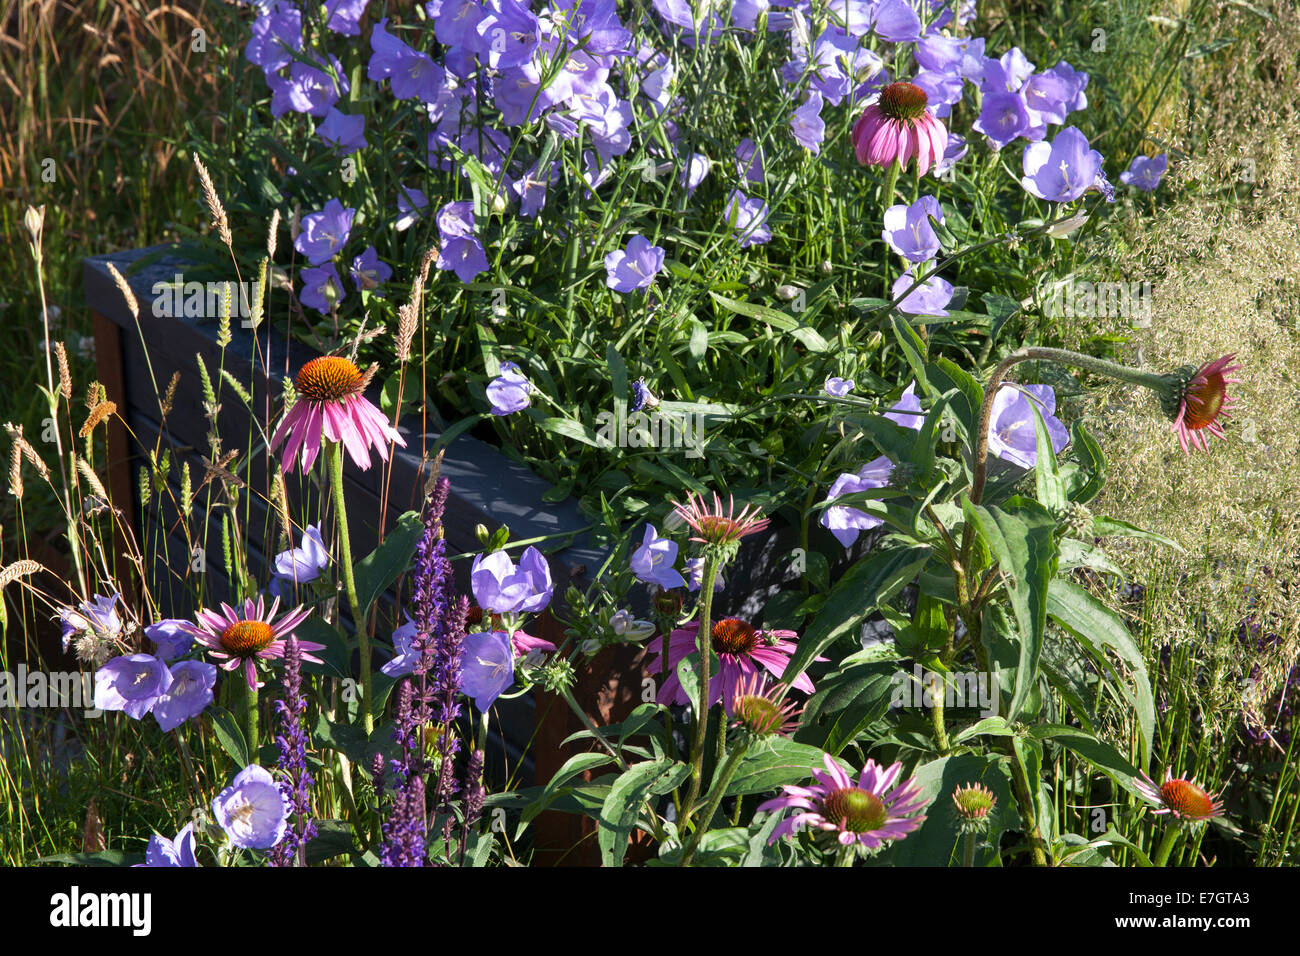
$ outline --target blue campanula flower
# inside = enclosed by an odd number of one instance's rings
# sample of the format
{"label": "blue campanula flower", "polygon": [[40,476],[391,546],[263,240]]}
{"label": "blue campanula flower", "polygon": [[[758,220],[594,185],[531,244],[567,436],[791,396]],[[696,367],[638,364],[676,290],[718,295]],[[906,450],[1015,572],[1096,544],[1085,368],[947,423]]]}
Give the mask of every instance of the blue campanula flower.
{"label": "blue campanula flower", "polygon": [[213,800],[212,809],[215,818],[235,847],[256,849],[270,849],[283,837],[290,806],[287,799],[269,772],[255,763],[242,770],[226,788]]}
{"label": "blue campanula flower", "polygon": [[604,261],[607,272],[606,284],[609,288],[622,293],[629,293],[649,286],[663,266],[665,250],[640,235],[634,235],[629,239],[625,250],[615,250],[606,255]]}
{"label": "blue campanula flower", "polygon": [[[931,275],[919,286],[896,305],[899,311],[909,315],[940,316],[948,315],[946,308],[952,298],[954,290],[952,285],[938,275]],[[914,265],[909,267],[892,285],[891,293],[894,299],[906,292],[916,281],[915,270],[919,267]]]}
{"label": "blue campanula flower", "polygon": [[630,560],[631,569],[638,579],[644,583],[657,585],[665,590],[683,586],[685,581],[681,574],[675,570],[674,565],[677,559],[679,547],[677,543],[668,538],[660,537],[654,525],[646,524],[642,543],[632,554]]}
{"label": "blue campanula flower", "polygon": [[302,304],[315,309],[323,314],[328,314],[337,303],[343,299],[344,292],[340,276],[334,264],[330,262],[323,266],[315,268],[304,268],[301,273],[303,287],[299,297]]}
{"label": "blue campanula flower", "polygon": [[1054,202],[1070,202],[1079,198],[1087,190],[1094,187],[1102,167],[1102,156],[1098,151],[1090,149],[1087,138],[1076,127],[1067,127],[1059,132],[1051,143],[1044,142],[1032,143],[1025,148],[1023,159],[1024,176],[1021,181],[1023,187],[1038,198]]}
{"label": "blue campanula flower", "polygon": [[379,259],[378,254],[373,246],[368,246],[361,254],[354,258],[351,269],[351,274],[354,284],[359,291],[375,289],[392,278],[393,270],[388,264]]}
{"label": "blue campanula flower", "polygon": [[186,721],[199,715],[214,701],[213,689],[217,678],[217,666],[206,661],[188,660],[177,663],[170,668],[171,682],[166,691],[158,697],[151,711],[163,731],[171,731]]}
{"label": "blue campanula flower", "polygon": [[550,569],[545,557],[534,547],[530,546],[522,553],[517,567],[504,550],[475,557],[471,573],[471,586],[477,604],[486,611],[499,614],[538,613],[550,603],[554,590]]}
{"label": "blue campanula flower", "polygon": [[814,155],[818,155],[825,136],[825,124],[820,115],[824,101],[822,95],[815,91],[811,91],[804,103],[793,112],[790,123],[792,133],[796,141]]}
{"label": "blue campanula flower", "polygon": [[302,217],[301,230],[294,244],[296,250],[307,258],[311,265],[318,266],[332,259],[347,242],[356,210],[343,207],[339,199],[330,199],[322,210]]}
{"label": "blue campanula flower", "polygon": [[173,660],[187,653],[193,645],[193,638],[187,628],[188,622],[178,619],[163,619],[144,628],[145,636],[156,644],[156,656],[165,661]]}
{"label": "blue campanula flower", "polygon": [[441,240],[440,249],[436,264],[439,269],[454,271],[463,283],[469,283],[479,274],[489,269],[485,250],[474,234],[473,202],[448,202],[438,213],[437,222]]}
{"label": "blue campanula flower", "polygon": [[1136,156],[1127,170],[1120,174],[1120,181],[1127,185],[1133,185],[1146,192],[1154,191],[1159,185],[1167,169],[1168,161],[1168,153],[1163,153],[1153,158],[1142,156]]}
{"label": "blue campanula flower", "polygon": [[762,199],[746,197],[741,191],[735,189],[729,197],[724,208],[724,218],[732,227],[741,248],[768,243],[773,235],[766,223],[771,211]]}
{"label": "blue campanula flower", "polygon": [[909,261],[915,263],[925,262],[934,258],[942,247],[930,221],[931,216],[939,223],[944,223],[944,216],[938,200],[931,196],[923,196],[910,205],[894,205],[884,212],[882,237],[892,250]]}
{"label": "blue campanula flower", "polygon": [[151,839],[146,850],[146,859],[144,863],[134,865],[138,867],[198,867],[195,851],[194,824],[191,822],[181,829],[173,840],[156,833]]}
{"label": "blue campanula flower", "polygon": [[472,699],[480,712],[486,713],[501,693],[510,687],[514,679],[514,655],[510,637],[503,630],[465,635],[464,644],[464,656],[460,687],[461,691]]}
{"label": "blue campanula flower", "polygon": [[514,362],[503,362],[499,364],[500,374],[487,385],[486,394],[493,415],[502,416],[512,414],[528,407],[531,402],[530,395],[533,387]]}
{"label": "blue campanula flower", "polygon": [[[883,519],[871,515],[859,508],[848,505],[831,505],[822,511],[820,524],[829,529],[844,548],[851,547],[861,531],[876,528],[883,524]],[[887,457],[881,456],[864,465],[857,473],[841,473],[830,487],[827,499],[832,501],[841,496],[887,487],[894,466]]]}
{"label": "blue campanula flower", "polygon": [[159,658],[146,654],[114,657],[95,673],[94,707],[101,710],[119,710],[138,720],[151,711],[160,696],[166,692],[172,683],[172,676],[165,663]]}
{"label": "blue campanula flower", "polygon": [[335,108],[331,108],[322,122],[317,128],[317,134],[324,143],[335,148],[341,156],[347,156],[369,146],[365,136],[365,116],[345,114]]}

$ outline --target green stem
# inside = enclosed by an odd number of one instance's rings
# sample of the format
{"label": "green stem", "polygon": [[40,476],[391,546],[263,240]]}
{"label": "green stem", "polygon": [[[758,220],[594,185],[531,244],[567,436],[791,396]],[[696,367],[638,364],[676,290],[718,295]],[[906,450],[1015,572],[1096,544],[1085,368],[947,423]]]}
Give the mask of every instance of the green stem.
{"label": "green stem", "polygon": [[962,863],[963,867],[969,868],[974,867],[975,861],[976,834],[972,831],[967,833],[964,838],[963,856]]}
{"label": "green stem", "polygon": [[742,758],[749,748],[748,740],[740,743],[731,751],[714,782],[708,803],[700,819],[700,824],[692,833],[683,851],[681,866],[690,865],[706,830],[715,815]]}
{"label": "green stem", "polygon": [[1172,851],[1181,833],[1182,828],[1178,825],[1169,825],[1166,830],[1152,860],[1153,867],[1166,867]]}
{"label": "green stem", "polygon": [[944,696],[946,692],[946,687],[942,688],[935,688],[931,713],[931,718],[936,745],[941,755],[949,754],[950,746],[949,739],[946,729]]}
{"label": "green stem", "polygon": [[700,592],[697,642],[700,655],[699,688],[695,708],[695,718],[691,751],[692,769],[691,785],[683,809],[682,829],[689,821],[692,809],[702,787],[703,764],[710,705],[709,692],[712,649],[711,631],[712,627],[711,612],[716,576],[721,563],[719,555],[708,549],[704,557],[705,561]]}
{"label": "green stem", "polygon": [[[372,710],[373,704],[369,636],[365,618],[359,605],[354,576],[343,484],[343,452],[341,443],[327,441],[325,454],[330,474],[332,494],[336,510],[340,542],[339,560],[359,645],[362,695],[361,706],[364,730],[368,737],[373,731],[374,722]],[[343,626],[340,619],[340,632]]]}
{"label": "green stem", "polygon": [[858,843],[856,841],[846,846],[840,846],[837,851],[835,867],[852,867],[856,860]]}
{"label": "green stem", "polygon": [[258,759],[259,747],[259,694],[256,687],[250,687],[245,680],[245,722],[250,761],[256,763]]}

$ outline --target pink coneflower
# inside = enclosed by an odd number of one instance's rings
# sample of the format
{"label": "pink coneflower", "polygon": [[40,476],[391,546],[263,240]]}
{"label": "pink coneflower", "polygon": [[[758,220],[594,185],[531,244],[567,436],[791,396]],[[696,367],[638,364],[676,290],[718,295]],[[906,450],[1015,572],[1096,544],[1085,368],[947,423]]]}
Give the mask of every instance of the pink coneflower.
{"label": "pink coneflower", "polygon": [[719,497],[715,491],[711,508],[703,495],[688,494],[686,504],[673,502],[674,511],[697,533],[691,540],[704,544],[719,545],[734,544],[741,538],[765,529],[770,523],[768,519],[762,517],[758,509],[747,506],[737,515],[734,509],[734,498],[729,496],[728,508],[724,511]]}
{"label": "pink coneflower", "polygon": [[1153,812],[1159,814],[1169,813],[1179,820],[1200,821],[1223,815],[1223,807],[1218,794],[1211,794],[1195,783],[1194,779],[1176,779],[1172,777],[1172,770],[1167,768],[1164,784],[1158,786],[1144,773],[1133,781],[1140,793],[1160,807]]}
{"label": "pink coneflower", "polygon": [[851,137],[859,164],[888,168],[896,159],[904,168],[915,156],[919,175],[923,175],[943,157],[948,141],[948,133],[943,123],[928,110],[926,93],[919,87],[909,82],[895,82],[885,87],[875,103],[868,105],[853,127]]}
{"label": "pink coneflower", "polygon": [[816,783],[806,787],[783,785],[784,795],[765,802],[756,809],[763,813],[794,808],[799,811],[781,822],[769,838],[769,843],[793,834],[803,827],[813,827],[835,835],[840,846],[851,846],[856,843],[867,849],[877,849],[887,840],[898,840],[917,829],[926,818],[918,813],[926,803],[914,779],[895,786],[903,765],[897,762],[885,769],[869,758],[855,785],[830,755],[824,757],[825,772],[813,771]]}
{"label": "pink coneflower", "polygon": [[1193,373],[1189,366],[1178,398],[1177,413],[1172,426],[1185,453],[1189,452],[1189,445],[1208,451],[1207,433],[1222,439],[1226,437],[1220,424],[1235,401],[1227,392],[1227,385],[1241,381],[1227,376],[1242,367],[1230,364],[1236,355],[1230,354],[1205,364]]}
{"label": "pink coneflower", "polygon": [[365,398],[363,392],[368,377],[350,360],[341,356],[323,356],[307,362],[294,378],[298,400],[285,416],[270,442],[272,451],[288,436],[284,454],[286,472],[292,472],[300,447],[302,472],[309,472],[322,446],[322,438],[332,442],[342,442],[355,464],[364,471],[371,465],[369,450],[373,446],[383,461],[388,459],[388,441],[405,447],[405,442],[378,409]]}
{"label": "pink coneflower", "polygon": [[734,726],[757,738],[776,735],[790,737],[798,727],[798,719],[803,707],[793,702],[782,702],[788,686],[780,682],[769,686],[766,675],[756,672],[740,681],[732,700],[731,712]]}
{"label": "pink coneflower", "polygon": [[[250,688],[255,689],[261,686],[256,677],[255,660],[284,658],[286,640],[310,612],[299,607],[274,620],[280,602],[278,596],[267,610],[260,595],[257,600],[245,599],[242,615],[225,603],[221,603],[221,613],[201,608],[195,615],[197,624],[185,623],[185,628],[200,643],[207,647],[211,656],[221,661],[220,666],[230,672],[242,667]],[[302,651],[301,660],[323,663],[320,659],[307,652],[325,649],[324,644],[298,639],[298,646]]]}
{"label": "pink coneflower", "polygon": [[[722,702],[729,717],[733,714],[736,695],[742,681],[764,668],[778,679],[782,678],[796,647],[793,641],[798,635],[790,630],[760,631],[747,622],[737,618],[724,618],[711,625],[712,647],[719,657],[719,673],[711,675],[709,683],[709,704]],[[657,699],[662,705],[670,702],[683,705],[691,703],[676,675],[678,661],[697,651],[699,626],[695,620],[670,633],[668,653],[668,677],[659,689]],[[814,686],[806,674],[800,674],[792,683],[793,688],[813,694]],[[662,649],[656,659],[646,662],[649,673],[658,673],[661,669]]]}
{"label": "pink coneflower", "polygon": [[996,797],[990,789],[978,783],[971,783],[957,788],[953,794],[953,803],[959,815],[965,822],[972,823],[985,821],[996,805]]}

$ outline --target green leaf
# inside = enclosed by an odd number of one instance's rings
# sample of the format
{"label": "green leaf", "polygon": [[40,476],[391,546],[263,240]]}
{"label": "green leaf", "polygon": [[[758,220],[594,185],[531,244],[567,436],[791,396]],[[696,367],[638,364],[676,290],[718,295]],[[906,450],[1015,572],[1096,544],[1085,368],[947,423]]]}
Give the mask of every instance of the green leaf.
{"label": "green leaf", "polygon": [[1105,483],[1107,464],[1104,454],[1099,444],[1083,425],[1081,421],[1076,421],[1072,424],[1073,452],[1080,465],[1088,474],[1087,480],[1079,487],[1071,491],[1069,495],[1071,501],[1086,505],[1100,493]]}
{"label": "green leaf", "polygon": [[634,829],[648,795],[654,790],[676,786],[690,773],[689,765],[667,758],[635,764],[618,777],[611,786],[600,811],[598,838],[603,866],[621,866],[626,853],[629,836]]}
{"label": "green leaf", "polygon": [[305,852],[306,864],[313,865],[343,854],[353,854],[356,849],[352,827],[347,821],[330,819],[316,820],[317,834],[306,845]]}
{"label": "green leaf", "polygon": [[951,742],[953,746],[978,736],[1011,736],[1014,732],[1012,728],[1003,717],[996,716],[984,718],[953,736]]}
{"label": "green leaf", "polygon": [[1029,399],[1028,403],[1033,413],[1036,436],[1036,458],[1034,470],[1037,500],[1053,515],[1061,514],[1066,504],[1066,491],[1050,435],[1037,401]]}
{"label": "green leaf", "polygon": [[220,706],[210,706],[207,712],[212,722],[213,729],[221,746],[241,770],[249,765],[250,761],[246,739],[234,715]]}
{"label": "green leaf", "polygon": [[[801,743],[777,736],[769,738],[751,748],[740,760],[726,792],[728,796],[763,793],[783,785],[801,783],[811,778],[814,770],[824,770],[825,753],[821,748]],[[842,760],[833,758],[847,774],[853,769]]]}
{"label": "green leaf", "polygon": [[857,628],[872,611],[913,579],[932,553],[928,547],[909,548],[895,548],[869,554],[858,560],[840,579],[830,592],[825,604],[804,633],[784,672],[785,682],[793,682],[823,650],[836,640]]}
{"label": "green leaf", "polygon": [[104,867],[122,867],[145,861],[141,854],[117,850],[103,850],[94,852],[56,854],[37,858],[36,863],[60,863],[77,866]]}
{"label": "green leaf", "polygon": [[376,549],[356,564],[354,575],[358,602],[364,617],[380,594],[393,584],[401,573],[409,567],[423,530],[423,525],[420,514],[415,511],[408,511],[401,516]]}
{"label": "green leaf", "polygon": [[1185,553],[1185,549],[1174,540],[1161,534],[1145,530],[1121,520],[1102,516],[1098,516],[1094,518],[1092,531],[1095,536],[1118,536],[1149,540],[1159,543],[1172,548],[1181,553]]}
{"label": "green leaf", "polygon": [[1019,662],[1012,697],[1006,717],[1010,722],[1016,718],[1036,683],[1045,626],[1048,588],[1055,572],[1056,552],[1054,519],[1038,503],[1026,502],[1014,512],[994,506],[986,507],[973,505],[966,499],[962,501],[967,519],[978,529],[1008,581],[1007,588],[1019,635]]}
{"label": "green leaf", "polygon": [[1113,746],[1100,740],[1088,731],[1068,726],[1047,724],[1030,727],[1030,733],[1034,739],[1054,741],[1088,760],[1091,764],[1111,778],[1122,788],[1145,802],[1145,798],[1133,781],[1139,772]]}
{"label": "green leaf", "polygon": [[595,432],[589,427],[569,418],[559,417],[548,417],[539,421],[539,427],[548,432],[572,439],[594,447],[600,447],[600,442]]}
{"label": "green leaf", "polygon": [[903,317],[893,313],[891,320],[895,335],[903,351],[905,359],[911,368],[921,392],[925,394],[932,394],[932,388],[928,380],[925,362],[926,347],[924,342],[914,328]]}
{"label": "green leaf", "polygon": [[959,397],[955,396],[949,403],[958,418],[966,427],[967,435],[974,435],[977,430],[979,417],[984,397],[984,390],[977,380],[947,358],[938,357],[929,371],[929,375],[935,388],[946,393],[952,388],[958,389]]}
{"label": "green leaf", "polygon": [[1124,695],[1135,710],[1139,726],[1142,748],[1142,761],[1144,765],[1149,761],[1155,727],[1155,712],[1150,680],[1146,669],[1145,658],[1120,617],[1085,589],[1063,578],[1056,578],[1051,581],[1048,592],[1048,614],[1071,633],[1097,663],[1120,688],[1128,686],[1104,652],[1107,648],[1115,652],[1124,663],[1133,691]]}
{"label": "green leaf", "polygon": [[912,776],[926,802],[926,819],[918,829],[896,844],[892,862],[900,866],[956,866],[961,864],[964,840],[958,829],[959,818],[952,804],[952,795],[958,787],[978,783],[991,789],[998,800],[989,819],[989,832],[976,843],[975,866],[995,865],[997,846],[1006,827],[1019,827],[1016,805],[1005,773],[998,758],[972,754],[963,754],[939,758],[919,766]]}
{"label": "green leaf", "polygon": [[596,752],[585,752],[576,754],[569,758],[550,779],[542,790],[536,801],[524,808],[516,837],[517,841],[530,821],[548,808],[567,783],[575,777],[599,766],[612,763],[614,758],[604,750]]}

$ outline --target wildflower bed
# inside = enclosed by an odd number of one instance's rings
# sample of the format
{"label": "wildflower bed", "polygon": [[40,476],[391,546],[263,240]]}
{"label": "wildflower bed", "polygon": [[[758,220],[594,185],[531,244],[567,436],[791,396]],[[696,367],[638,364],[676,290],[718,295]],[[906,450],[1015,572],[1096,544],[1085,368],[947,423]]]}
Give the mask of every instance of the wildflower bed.
{"label": "wildflower bed", "polygon": [[[142,493],[169,498],[183,529],[220,527],[223,602],[196,565],[168,568],[199,609],[184,616],[158,599],[162,585],[99,475],[96,438],[118,405],[95,383],[80,413],[61,344],[50,342],[44,389],[59,448],[59,474],[16,432],[11,483],[33,468],[62,501],[72,568],[62,594],[46,591],[20,561],[2,572],[60,620],[64,650],[94,674],[94,705],[115,729],[175,755],[179,786],[144,850],[144,865],[469,865],[529,860],[540,813],[589,817],[603,865],[850,865],[1157,864],[1192,859],[1225,812],[1221,794],[1175,774],[1180,755],[1162,751],[1147,648],[1111,604],[1125,580],[1106,548],[1125,537],[1176,549],[1169,537],[1093,511],[1107,479],[1106,437],[1066,409],[1104,380],[1136,387],[1166,416],[1169,468],[1188,468],[1229,440],[1240,368],[1230,355],[1183,354],[1177,367],[1153,370],[1062,345],[1053,329],[1053,280],[1074,268],[1080,241],[1105,230],[1116,198],[1157,192],[1169,154],[1149,156],[1131,104],[1090,105],[1091,76],[1062,59],[1040,69],[1017,44],[1016,22],[963,3],[899,0],[720,4],[439,0],[397,14],[364,0],[302,5],[274,0],[249,11],[241,57],[255,68],[237,150],[203,143],[194,163],[212,234],[182,246],[193,282],[220,282],[216,342],[301,339],[323,354],[288,371],[283,399],[259,408],[251,385],[198,357],[211,433],[199,485],[162,434],[139,471]],[[553,574],[548,541],[481,526],[475,553],[448,555],[444,524],[451,493],[438,451],[463,433],[489,435],[581,506],[603,559],[579,588]],[[488,760],[487,738],[500,702],[532,693],[567,705],[582,727],[557,770],[528,787]],[[388,467],[395,446],[414,451],[407,415],[420,415],[439,436],[423,453],[423,499],[398,522],[357,512],[344,475]],[[639,648],[640,703],[610,716],[577,700],[575,676],[627,646]],[[745,548],[785,529],[794,580],[753,580]],[[186,301],[165,283],[145,303],[114,273],[132,310]],[[772,584],[780,588],[750,620],[727,602]],[[277,552],[260,559],[249,545],[254,501]],[[139,851],[89,850],[46,860],[138,862]],[[1186,29],[1169,35],[1156,62],[1176,68],[1191,42]],[[1072,831],[1056,808],[1073,799],[1104,810]],[[43,210],[30,208],[24,227],[38,267],[43,255]],[[183,376],[156,390],[164,423]],[[381,541],[368,555],[353,546],[361,522]],[[247,447],[228,447],[217,424],[233,420]]]}

